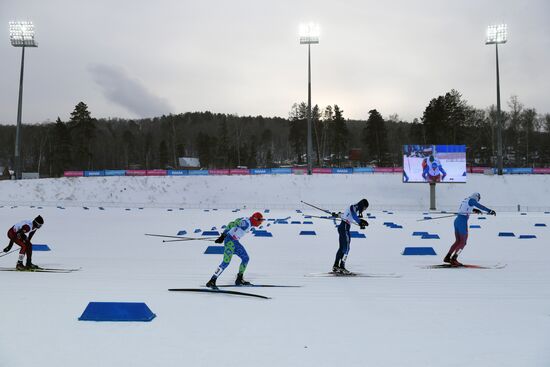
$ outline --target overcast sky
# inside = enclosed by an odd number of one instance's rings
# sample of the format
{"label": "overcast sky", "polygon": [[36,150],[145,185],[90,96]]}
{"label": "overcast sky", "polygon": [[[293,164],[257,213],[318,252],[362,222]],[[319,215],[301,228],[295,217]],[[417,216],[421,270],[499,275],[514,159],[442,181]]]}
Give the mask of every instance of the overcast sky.
{"label": "overcast sky", "polygon": [[499,47],[503,109],[511,95],[517,95],[525,107],[535,107],[539,113],[550,113],[550,0],[316,0],[312,1],[288,0],[0,0],[0,22],[5,33],[0,45],[0,124],[14,124],[16,119],[21,49],[10,46],[8,24],[9,20],[30,20],[34,22],[39,48],[27,49],[25,65],[23,123],[30,123],[67,118],[79,101],[85,101],[94,117],[136,118],[205,110],[214,112],[287,117],[292,103],[307,100],[307,46],[299,44],[299,24],[311,21],[318,22],[321,30],[320,44],[312,46],[312,102],[319,105],[338,104],[348,119],[367,119],[369,110],[376,108],[385,117],[395,113],[405,120],[419,119],[430,100],[454,88],[472,105],[481,109],[496,103],[495,47],[484,45],[487,24],[507,23],[509,31],[508,43]]}

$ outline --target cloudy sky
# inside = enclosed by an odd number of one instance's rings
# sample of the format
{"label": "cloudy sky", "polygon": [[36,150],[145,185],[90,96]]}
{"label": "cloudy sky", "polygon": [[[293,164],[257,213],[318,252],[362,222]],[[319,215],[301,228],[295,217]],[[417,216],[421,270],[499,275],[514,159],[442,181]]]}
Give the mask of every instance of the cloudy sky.
{"label": "cloudy sky", "polygon": [[34,21],[39,48],[26,51],[23,122],[30,123],[67,118],[79,100],[87,103],[93,116],[133,118],[203,110],[244,115],[287,116],[292,103],[307,100],[307,46],[299,45],[298,32],[300,23],[312,21],[319,23],[321,30],[320,44],[312,46],[312,102],[321,106],[338,103],[347,118],[367,119],[369,110],[375,108],[385,116],[395,113],[407,121],[421,116],[429,100],[454,88],[473,106],[484,108],[496,102],[495,48],[484,44],[487,24],[508,23],[509,42],[499,48],[503,109],[510,96],[517,95],[525,107],[535,107],[539,113],[550,113],[550,0],[314,0],[31,0],[0,0],[0,24],[4,24],[4,41],[0,42],[0,124],[14,124],[16,119],[21,51],[10,45],[8,27],[9,20],[29,20]]}

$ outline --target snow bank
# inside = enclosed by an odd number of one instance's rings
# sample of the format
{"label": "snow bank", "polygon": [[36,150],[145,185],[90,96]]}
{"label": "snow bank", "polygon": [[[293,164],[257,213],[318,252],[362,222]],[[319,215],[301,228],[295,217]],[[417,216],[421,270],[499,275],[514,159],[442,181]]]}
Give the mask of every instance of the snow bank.
{"label": "snow bank", "polygon": [[[429,208],[429,186],[425,184],[402,184],[400,174],[343,174],[339,175],[312,175],[216,176],[149,177],[101,177],[69,178],[11,181],[0,182],[0,205],[91,206],[216,208],[235,208],[240,207],[301,208],[300,200],[308,201],[331,208],[339,208],[363,197],[368,198],[373,209],[425,210]],[[545,211],[550,209],[550,176],[540,175],[494,176],[470,175],[466,184],[438,184],[437,189],[437,208],[441,210],[455,210],[460,200],[474,191],[481,192],[483,203],[498,210],[517,211],[519,204],[522,211]]]}

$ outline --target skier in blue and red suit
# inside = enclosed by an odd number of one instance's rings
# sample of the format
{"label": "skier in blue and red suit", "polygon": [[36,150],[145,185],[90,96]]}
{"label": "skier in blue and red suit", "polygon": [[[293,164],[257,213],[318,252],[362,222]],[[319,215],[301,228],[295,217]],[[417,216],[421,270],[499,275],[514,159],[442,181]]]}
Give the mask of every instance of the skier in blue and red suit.
{"label": "skier in blue and red suit", "polygon": [[443,168],[439,160],[432,155],[431,154],[428,158],[423,160],[422,163],[423,172],[422,175],[425,181],[432,183],[440,182],[444,180],[446,176],[446,172]]}
{"label": "skier in blue and red suit", "polygon": [[241,262],[236,280],[235,281],[235,285],[240,286],[250,285],[250,282],[244,281],[243,276],[249,261],[249,257],[244,247],[239,241],[244,235],[250,231],[253,226],[256,227],[260,226],[263,220],[263,214],[256,212],[249,218],[239,218],[229,223],[224,231],[219,238],[215,240],[215,243],[224,243],[224,255],[221,263],[211,278],[207,283],[206,286],[210,288],[217,289],[216,280],[228,266],[234,253],[241,258]]}
{"label": "skier in blue and red suit", "polygon": [[491,215],[496,215],[495,211],[484,206],[479,203],[481,197],[479,193],[475,193],[464,199],[461,203],[456,217],[454,221],[455,235],[456,240],[450,248],[443,261],[452,265],[453,266],[463,266],[457,259],[459,255],[466,245],[468,237],[468,221],[470,213],[480,214],[484,211]]}
{"label": "skier in blue and red suit", "polygon": [[352,273],[345,268],[345,264],[350,248],[350,243],[351,239],[350,234],[350,223],[353,222],[359,225],[362,230],[368,225],[368,222],[362,218],[363,211],[367,209],[369,205],[367,199],[362,199],[361,201],[348,207],[343,214],[336,213],[332,213],[333,218],[340,218],[342,222],[338,225],[339,241],[339,248],[337,252],[332,272],[336,274],[341,274],[348,275]]}
{"label": "skier in blue and red suit", "polygon": [[[18,261],[15,268],[20,271],[41,269],[32,263],[32,245],[31,240],[35,233],[44,223],[43,218],[39,215],[33,220],[24,220],[14,225],[8,230],[7,235],[10,241],[7,247],[2,250],[6,253],[10,251],[14,243],[21,247],[19,254]],[[23,260],[26,254],[26,265],[23,265]]]}

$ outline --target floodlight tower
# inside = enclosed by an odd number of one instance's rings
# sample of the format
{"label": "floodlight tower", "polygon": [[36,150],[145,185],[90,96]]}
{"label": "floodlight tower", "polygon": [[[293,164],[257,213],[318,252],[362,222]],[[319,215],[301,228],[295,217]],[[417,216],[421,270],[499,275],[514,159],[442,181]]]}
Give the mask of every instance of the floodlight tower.
{"label": "floodlight tower", "polygon": [[311,63],[310,48],[311,44],[319,44],[319,26],[314,23],[300,25],[300,44],[307,44],[308,48],[308,98],[307,121],[307,171],[308,175],[312,175],[312,123],[311,100]]}
{"label": "floodlight tower", "polygon": [[502,44],[507,42],[507,24],[501,24],[499,25],[492,25],[488,27],[487,32],[486,44],[494,44],[496,52],[496,71],[497,93],[497,167],[498,175],[503,175],[503,163],[502,130],[502,123],[500,101],[500,93],[499,70],[498,44]]}
{"label": "floodlight tower", "polygon": [[21,179],[21,159],[20,155],[21,129],[22,102],[23,88],[25,47],[37,47],[38,45],[34,38],[34,27],[32,22],[28,21],[13,21],[9,23],[10,35],[10,39],[12,46],[22,48],[21,68],[20,75],[19,91],[16,134],[15,151],[15,179]]}

